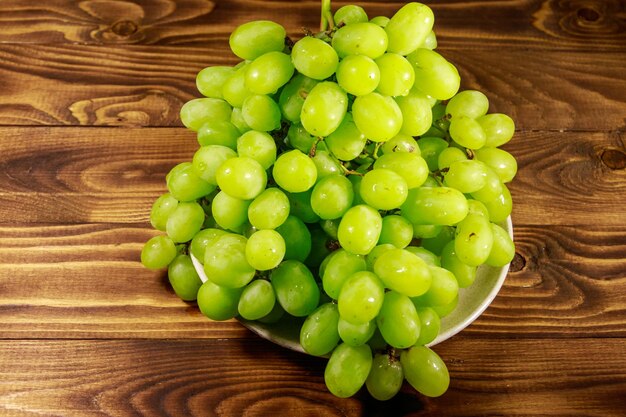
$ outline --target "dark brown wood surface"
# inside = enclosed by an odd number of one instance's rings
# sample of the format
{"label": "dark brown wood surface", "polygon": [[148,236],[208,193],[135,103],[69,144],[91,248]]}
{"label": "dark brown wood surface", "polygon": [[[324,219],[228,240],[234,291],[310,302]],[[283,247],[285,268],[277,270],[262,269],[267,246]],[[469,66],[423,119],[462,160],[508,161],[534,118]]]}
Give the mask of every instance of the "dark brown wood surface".
{"label": "dark brown wood surface", "polygon": [[[4,0],[0,2],[0,416],[303,416],[626,416],[626,2],[618,0],[433,1],[440,52],[459,67],[464,87],[482,89],[491,100],[491,111],[506,112],[515,118],[518,132],[506,147],[519,161],[519,174],[511,185],[517,254],[503,288],[485,313],[464,332],[436,348],[451,369],[451,389],[441,398],[427,399],[406,386],[390,403],[378,403],[362,392],[350,399],[336,399],[323,387],[324,360],[291,352],[254,336],[235,321],[216,323],[203,318],[194,304],[180,301],[173,293],[163,272],[149,272],[137,262],[143,242],[155,234],[148,225],[149,206],[164,189],[164,176],[175,163],[190,159],[197,146],[193,133],[182,128],[177,114],[183,103],[196,96],[195,74],[205,66],[237,62],[228,50],[228,35],[237,25],[251,19],[272,19],[283,23],[292,37],[301,37],[301,28],[318,26],[318,1],[197,0],[71,1]],[[401,2],[363,1],[369,15],[390,15],[401,6]]]}

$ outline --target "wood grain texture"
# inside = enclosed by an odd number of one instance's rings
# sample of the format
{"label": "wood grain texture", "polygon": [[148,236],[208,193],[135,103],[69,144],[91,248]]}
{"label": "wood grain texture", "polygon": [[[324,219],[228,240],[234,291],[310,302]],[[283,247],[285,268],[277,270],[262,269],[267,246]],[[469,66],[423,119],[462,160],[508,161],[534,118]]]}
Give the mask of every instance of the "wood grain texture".
{"label": "wood grain texture", "polygon": [[[199,0],[138,0],[123,2],[108,0],[91,0],[76,2],[57,0],[35,3],[24,0],[5,0],[0,5],[2,20],[0,27],[0,43],[19,43],[144,44],[209,46],[226,41],[231,31],[237,26],[251,19],[272,19],[284,25],[292,36],[300,36],[303,27],[315,29],[319,23],[319,1],[278,1],[238,0],[221,1]],[[469,3],[461,0],[429,3],[436,15],[436,31],[441,44],[453,45],[521,46],[525,48],[576,49],[595,50],[599,48],[623,50],[626,39],[626,6],[619,0],[594,1],[520,0],[501,2],[482,1]],[[404,2],[359,1],[371,16],[382,15],[391,16]],[[335,9],[351,2],[334,1]]]}
{"label": "wood grain texture", "polygon": [[144,415],[157,416],[274,416],[279,415],[322,416],[466,416],[489,415],[525,416],[619,416],[626,406],[626,400],[622,394],[626,389],[626,357],[621,353],[626,347],[626,339],[564,341],[560,340],[502,340],[461,338],[438,345],[437,352],[447,361],[452,381],[449,391],[440,398],[428,399],[417,394],[406,383],[399,395],[387,403],[373,401],[363,390],[354,398],[342,399],[334,397],[325,389],[323,379],[324,359],[314,358],[281,349],[258,339],[198,341],[47,341],[2,341],[0,345],[3,354],[0,358],[0,414],[7,416],[61,415],[71,417]]}
{"label": "wood grain texture", "polygon": [[[178,113],[183,103],[198,96],[195,85],[195,74],[206,66],[235,64],[235,57],[228,50],[225,41],[213,47],[119,46],[102,47],[91,45],[28,45],[0,44],[0,125],[74,125],[97,126],[180,126]],[[520,130],[554,130],[558,129],[612,131],[626,128],[626,78],[626,52],[576,51],[547,51],[530,56],[526,49],[479,49],[440,47],[439,51],[459,68],[463,81],[463,89],[481,89],[491,100],[491,111],[511,114]]]}
{"label": "wood grain texture", "polygon": [[[181,128],[159,129],[65,128],[6,128],[0,128],[0,206],[0,224],[8,222],[61,223],[88,223],[92,222],[123,223],[147,222],[150,208],[155,199],[166,190],[164,179],[167,172],[178,163],[190,160],[198,146],[193,132]],[[626,214],[626,170],[621,163],[626,160],[626,145],[620,133],[520,132],[504,147],[517,158],[519,166],[518,175],[510,185],[514,201],[513,221],[517,224],[551,224],[572,225],[587,224],[591,215],[596,225],[623,225]]]}
{"label": "wood grain texture", "polygon": [[[131,225],[86,224],[82,225],[25,225],[0,227],[0,289],[0,338],[106,338],[110,337],[201,338],[241,337],[249,334],[234,322],[212,323],[202,316],[194,303],[181,302],[173,293],[163,271],[147,271],[138,261],[143,243],[156,233],[143,224]],[[626,229],[623,225],[608,227],[515,226],[515,240],[523,265],[512,269],[499,295],[485,313],[464,332],[474,336],[520,337],[626,337]]]}

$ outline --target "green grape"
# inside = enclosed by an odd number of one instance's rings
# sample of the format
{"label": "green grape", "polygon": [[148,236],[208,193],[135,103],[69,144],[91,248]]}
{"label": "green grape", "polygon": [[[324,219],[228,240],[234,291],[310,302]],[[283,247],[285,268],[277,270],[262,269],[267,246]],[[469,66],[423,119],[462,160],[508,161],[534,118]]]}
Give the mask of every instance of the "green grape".
{"label": "green grape", "polygon": [[421,155],[427,163],[429,171],[435,171],[439,169],[438,164],[438,158],[440,154],[444,149],[448,148],[448,142],[443,139],[436,137],[421,137],[417,142],[420,149]]}
{"label": "green grape", "polygon": [[388,51],[403,55],[408,55],[414,51],[422,45],[434,26],[434,15],[431,9],[422,3],[412,2],[405,5],[394,14],[385,28],[389,39]]}
{"label": "green grape", "polygon": [[376,168],[364,174],[361,184],[360,192],[363,199],[367,204],[376,209],[381,210],[390,210],[400,207],[406,199],[408,193],[408,189],[406,181],[402,176],[391,170],[382,168]]}
{"label": "green grape", "polygon": [[230,120],[232,109],[228,102],[221,99],[211,98],[200,98],[191,100],[184,104],[180,111],[180,115],[181,121],[185,127],[197,132],[202,125],[211,120]]}
{"label": "green grape", "polygon": [[401,207],[402,215],[415,224],[438,225],[453,225],[462,220],[467,215],[468,209],[467,201],[464,195],[459,191],[455,189],[447,187],[439,187],[435,188],[419,187],[409,191],[406,201]]}
{"label": "green grape", "polygon": [[442,359],[432,350],[423,346],[414,346],[409,349],[402,352],[400,359],[406,380],[419,392],[424,395],[430,397],[438,397],[445,393],[448,388],[450,379],[448,371],[446,366]]}
{"label": "green grape", "polygon": [[311,205],[311,199],[313,188],[300,193],[287,193],[290,206],[290,214],[297,217],[305,223],[311,224],[312,223],[316,223],[320,221],[320,217],[316,214]]}
{"label": "green grape", "polygon": [[247,97],[244,101],[242,107],[242,115],[247,125],[254,130],[265,132],[274,130],[280,128],[281,113],[277,103],[270,96],[254,94]]}
{"label": "green grape", "polygon": [[348,113],[343,120],[337,129],[327,137],[324,140],[330,152],[338,159],[344,161],[350,161],[358,157],[364,149],[367,139],[363,133],[359,131],[354,122],[352,115]]}
{"label": "green grape", "polygon": [[206,248],[213,240],[222,235],[228,233],[223,230],[214,228],[207,228],[202,230],[201,230],[194,236],[192,240],[189,248],[191,253],[199,262],[203,263],[205,258]]}
{"label": "green grape", "polygon": [[221,190],[233,197],[245,200],[249,200],[253,199],[257,196],[265,189],[267,182],[267,176],[265,171],[261,165],[255,160],[247,157],[236,157],[228,159],[221,164],[216,171],[216,181]]}
{"label": "green grape", "polygon": [[409,190],[419,187],[425,182],[428,177],[429,172],[427,163],[421,156],[416,153],[394,152],[395,153],[384,154],[378,158],[374,164],[374,169],[387,169],[395,172],[404,178]]}
{"label": "green grape", "polygon": [[294,71],[294,66],[289,55],[281,52],[273,51],[260,56],[249,64],[245,73],[245,87],[253,93],[258,95],[273,94],[277,92],[279,88],[286,84],[292,78]]}
{"label": "green grape", "polygon": [[484,131],[478,122],[474,119],[464,116],[460,116],[457,118],[453,118],[450,123],[450,135],[455,142],[464,147],[476,150],[483,147],[486,142],[486,136]]}
{"label": "green grape", "polygon": [[442,306],[432,306],[432,308],[440,318],[443,318],[447,316],[455,310],[458,304],[458,299],[459,301],[458,295],[452,302],[446,305]]}
{"label": "green grape", "polygon": [[429,238],[437,236],[442,227],[441,225],[427,225],[413,224],[413,237],[417,239],[422,239]]}
{"label": "green grape", "polygon": [[515,132],[515,125],[513,120],[507,115],[499,113],[483,115],[476,120],[480,124],[484,131],[486,136],[486,141],[485,146],[494,148],[503,145],[511,140]]}
{"label": "green grape", "polygon": [[312,135],[318,137],[324,137],[329,135],[337,129],[347,112],[348,100],[346,93],[337,83],[326,81],[318,84],[309,92],[303,104],[300,119],[302,126]]}
{"label": "green grape", "polygon": [[376,399],[380,401],[386,401],[394,397],[399,391],[402,386],[404,379],[404,375],[400,361],[394,357],[388,354],[376,354],[373,359],[372,366],[366,382],[366,386],[369,393]]}
{"label": "green grape", "polygon": [[150,214],[150,222],[153,227],[158,230],[162,231],[166,231],[166,226],[167,220],[170,214],[176,209],[178,202],[171,194],[165,193],[158,198],[153,204]]}
{"label": "green grape", "polygon": [[420,335],[415,345],[426,345],[435,340],[439,333],[441,325],[441,319],[433,309],[429,307],[415,307],[420,321]]}
{"label": "green grape", "polygon": [[238,312],[241,317],[248,320],[256,320],[267,316],[273,309],[276,299],[273,288],[270,282],[262,279],[257,279],[248,284],[242,291],[238,304]]}
{"label": "green grape", "polygon": [[437,48],[437,40],[435,32],[431,30],[424,41],[420,46],[421,48],[425,48],[431,50],[433,50]]}
{"label": "green grape", "polygon": [[432,277],[432,283],[427,292],[420,296],[412,298],[413,303],[417,306],[429,307],[430,306],[444,306],[449,304],[458,296],[459,288],[458,283],[453,273],[446,269],[434,266],[428,266]]}
{"label": "green grape", "polygon": [[420,149],[416,141],[412,136],[400,133],[384,143],[381,147],[383,154],[398,152],[414,153],[418,155],[422,155]]}
{"label": "green grape", "polygon": [[[313,145],[316,142],[316,138],[312,136],[306,131],[302,125],[295,123],[290,126],[288,132],[287,141],[290,146],[295,149],[299,150],[307,155],[310,152]],[[318,145],[322,143],[321,141]]]}
{"label": "green grape", "polygon": [[489,212],[489,217],[491,221],[496,223],[503,222],[511,214],[512,208],[512,202],[511,195],[508,189],[505,185],[502,185],[502,192],[499,196],[492,200],[482,201],[485,206]]}
{"label": "green grape", "polygon": [[284,48],[284,43],[286,35],[285,29],[280,25],[271,21],[258,20],[245,23],[235,29],[230,36],[229,44],[234,54],[243,59],[248,60],[252,60],[268,52],[275,51],[282,51]]}
{"label": "green grape", "polygon": [[451,98],[446,107],[446,113],[451,116],[452,119],[458,118],[464,116],[473,119],[479,118],[487,113],[489,105],[488,99],[482,92],[474,90],[466,90],[458,93],[453,97]]}
{"label": "green grape", "polygon": [[247,216],[251,224],[257,229],[275,229],[285,222],[290,212],[290,205],[288,197],[282,191],[277,188],[269,188],[264,191],[252,201],[248,208]]}
{"label": "green grape", "polygon": [[345,5],[340,8],[336,11],[334,15],[334,19],[335,25],[347,25],[355,23],[368,22],[368,18],[367,14],[363,8],[359,6],[355,5]]}
{"label": "green grape", "polygon": [[403,123],[403,116],[401,110],[396,102],[392,98],[376,93],[371,93],[356,98],[352,106],[352,114],[357,128],[369,139],[376,142],[383,142],[392,138],[399,133]]}
{"label": "green grape", "polygon": [[298,150],[293,150],[281,154],[277,159],[272,170],[273,178],[280,187],[291,193],[298,193],[306,191],[314,185],[317,179],[317,169],[314,162],[305,154]]}
{"label": "green grape", "polygon": [[416,90],[412,90],[408,95],[401,97],[395,99],[402,113],[403,120],[401,132],[411,136],[418,136],[422,135],[428,131],[432,124],[432,112],[430,103],[428,97]]}
{"label": "green grape", "polygon": [[383,217],[383,221],[380,238],[379,237],[378,245],[389,243],[400,249],[407,247],[413,238],[413,225],[408,220],[401,216],[397,215],[388,215]]}
{"label": "green grape", "polygon": [[331,252],[328,247],[329,241],[329,236],[320,228],[316,225],[310,229],[311,235],[311,252],[304,263],[311,269],[318,268],[323,261]]}
{"label": "green grape", "polygon": [[464,193],[471,193],[480,190],[486,185],[487,167],[484,163],[476,160],[459,160],[450,164],[444,178],[444,185],[458,190]]}
{"label": "green grape", "polygon": [[393,290],[410,297],[415,297],[424,294],[431,287],[432,277],[428,265],[419,257],[408,251],[403,249],[392,249],[379,256],[374,265],[374,271],[384,284],[386,288]]}
{"label": "green grape", "polygon": [[238,312],[238,307],[239,299],[242,291],[241,287],[236,289],[223,287],[215,284],[209,280],[203,283],[197,294],[197,301],[200,311],[207,317],[212,320],[219,321],[229,320],[237,316]]}
{"label": "green grape", "polygon": [[166,228],[167,235],[176,243],[189,242],[197,232],[200,231],[204,221],[205,215],[204,211],[198,202],[180,202],[167,219]]}
{"label": "green grape", "polygon": [[[278,103],[284,118],[293,123],[299,123],[302,109],[305,99],[313,88],[319,82],[302,74],[296,74],[281,91]],[[310,149],[310,145],[306,151],[307,153]]]}
{"label": "green grape", "polygon": [[214,66],[205,68],[198,73],[196,79],[196,85],[199,92],[206,97],[212,98],[223,99],[222,86],[227,79],[234,74],[235,70],[233,67],[225,66]]}
{"label": "green grape", "polygon": [[229,121],[223,120],[209,120],[200,127],[197,133],[197,139],[200,146],[215,145],[219,145],[234,149],[235,149],[240,132],[236,126]]}
{"label": "green grape", "polygon": [[254,268],[247,262],[245,253],[247,240],[244,236],[228,233],[218,237],[209,243],[206,248],[204,263],[204,270],[207,278],[217,285],[229,288],[241,288],[248,284],[253,278],[256,272]]}
{"label": "green grape", "polygon": [[326,385],[330,392],[337,397],[344,398],[350,397],[358,392],[365,382],[372,366],[372,352],[368,345],[363,345],[356,347],[343,343],[336,347],[331,356],[326,366],[324,376]]}
{"label": "green grape", "polygon": [[343,342],[351,346],[360,346],[366,344],[371,338],[376,330],[375,320],[361,324],[353,324],[340,317],[337,325],[339,336]]}
{"label": "green grape", "polygon": [[428,187],[432,188],[435,187],[439,187],[440,185],[438,181],[433,175],[429,175],[426,180],[421,186],[424,187]]}
{"label": "green grape", "polygon": [[306,35],[305,37],[296,42],[292,49],[291,58],[296,70],[300,73],[315,80],[324,80],[334,74],[337,69],[339,59],[337,54],[333,48],[327,43],[320,39]]}
{"label": "green grape", "polygon": [[[392,249],[397,247],[392,244],[388,243],[378,243],[366,257],[366,264],[367,270],[372,271],[374,270],[374,266],[377,259],[383,254]],[[383,220],[388,217],[387,215]]]}
{"label": "green grape", "polygon": [[174,260],[168,265],[168,278],[171,285],[177,296],[186,301],[191,301],[196,299],[198,291],[202,284],[202,282],[197,273],[189,255],[181,254],[174,258]]}
{"label": "green grape", "polygon": [[269,270],[278,266],[283,259],[286,251],[285,241],[277,231],[273,230],[259,230],[252,234],[248,239],[245,250],[246,260],[254,269],[261,271]]}
{"label": "green grape", "polygon": [[192,164],[186,164],[185,166],[177,167],[171,171],[166,180],[168,189],[171,195],[177,200],[181,202],[188,202],[193,201],[212,193],[216,189],[215,185],[208,183],[198,176],[193,168]]}
{"label": "green grape", "polygon": [[281,307],[279,303],[275,302],[272,311],[265,316],[257,320],[258,321],[262,323],[272,324],[275,323],[279,322],[281,320],[285,313],[284,309]]}
{"label": "green grape", "polygon": [[156,236],[148,240],[142,249],[141,254],[141,263],[147,268],[156,270],[157,269],[161,269],[166,267],[175,259],[177,252],[175,245],[172,239],[166,236]]}
{"label": "green grape", "polygon": [[252,130],[245,133],[237,140],[237,155],[244,157],[248,157],[253,159],[260,163],[263,168],[267,170],[273,165],[276,159],[277,149],[275,141],[268,133],[256,131]]}
{"label": "green grape", "polygon": [[323,271],[320,267],[320,274],[322,278],[322,282],[325,293],[333,299],[338,299],[343,285],[349,277],[358,272],[366,270],[366,262],[363,256],[350,253],[342,248],[335,251],[327,258],[328,260],[324,266]]}
{"label": "green grape", "polygon": [[485,264],[495,267],[503,267],[512,261],[515,255],[515,246],[507,231],[498,225],[492,223],[491,225],[493,237],[493,245]]}
{"label": "green grape", "polygon": [[405,295],[392,290],[385,293],[382,307],[376,320],[378,328],[386,342],[393,347],[400,349],[407,348],[414,345],[419,337],[420,329],[420,321],[415,307],[410,298]]}
{"label": "green grape", "polygon": [[468,216],[471,215],[476,215],[484,217],[489,220],[489,213],[485,205],[481,202],[477,200],[473,199],[468,199]]}
{"label": "green grape", "polygon": [[353,187],[354,195],[353,205],[359,205],[364,203],[363,199],[361,198],[360,189],[362,181],[362,176],[358,175],[348,175],[347,177],[350,181],[351,182]]}
{"label": "green grape", "polygon": [[388,17],[384,16],[377,16],[371,19],[370,18],[370,23],[376,24],[377,25],[383,28],[385,28],[387,24],[388,24],[390,20]]}
{"label": "green grape", "polygon": [[[443,249],[446,244],[454,239],[455,233],[455,229],[449,226],[443,226],[436,235],[430,238],[425,238],[421,240],[422,247],[437,255],[441,254]],[[469,211],[469,204],[468,206],[468,213]]]}
{"label": "green grape", "polygon": [[332,156],[329,152],[321,150],[317,150],[314,155],[312,159],[316,167],[317,173],[317,179],[319,180],[327,176],[333,176],[343,174],[343,170],[340,163]]}
{"label": "green grape", "polygon": [[245,79],[250,64],[246,64],[241,67],[229,78],[225,82],[222,88],[222,93],[225,100],[233,107],[241,108],[246,98],[253,93],[246,87]]}
{"label": "green grape", "polygon": [[311,235],[307,227],[301,220],[291,214],[280,226],[276,228],[276,231],[280,233],[284,240],[286,249],[284,260],[295,260],[304,262],[310,253],[311,249]]}
{"label": "green grape", "polygon": [[456,68],[449,62],[439,54],[431,50],[423,48],[419,48],[406,57],[415,69],[415,81],[414,88],[416,88],[425,94],[439,100],[447,100],[454,96],[458,91],[460,84],[460,77]]}
{"label": "green grape", "polygon": [[339,175],[330,175],[324,177],[317,183],[313,189],[310,202],[312,210],[322,219],[336,219],[341,217],[352,205],[354,194],[351,183],[345,176]]}
{"label": "green grape", "polygon": [[300,332],[300,344],[306,353],[317,356],[323,356],[329,354],[337,345],[340,339],[338,331],[339,314],[337,305],[330,303],[326,303],[321,305],[307,317],[302,326]]}
{"label": "green grape", "polygon": [[386,53],[375,60],[380,72],[380,81],[377,86],[376,91],[384,95],[391,96],[406,96],[409,92],[413,85],[415,80],[415,73],[410,63],[401,55],[393,53]]}
{"label": "green grape", "polygon": [[475,151],[476,158],[491,168],[499,177],[503,184],[511,181],[517,173],[517,163],[514,157],[506,151],[496,148],[486,148],[479,149]]}
{"label": "green grape", "polygon": [[375,61],[368,57],[363,55],[349,55],[342,59],[338,66],[336,75],[338,84],[348,93],[357,96],[365,95],[374,91],[378,86],[380,79],[380,71]]}
{"label": "green grape", "polygon": [[363,55],[375,59],[383,55],[387,49],[388,39],[384,29],[375,24],[367,22],[359,22],[344,26],[338,29],[334,34],[332,40],[332,45],[341,59],[349,55]]}
{"label": "green grape", "polygon": [[453,239],[443,247],[441,254],[441,266],[453,273],[460,288],[467,288],[475,281],[477,268],[475,266],[471,266],[464,263],[459,259],[455,251],[455,243]]}
{"label": "green grape", "polygon": [[457,225],[455,241],[455,251],[458,258],[464,263],[471,266],[478,266],[486,262],[493,245],[493,235],[491,226],[488,218],[480,215],[469,215]]}
{"label": "green grape", "polygon": [[277,299],[286,312],[297,317],[303,317],[312,313],[318,305],[320,294],[319,289],[311,272],[303,263],[293,260],[288,260],[281,263],[280,266],[272,271],[270,278],[276,294]]}
{"label": "green grape", "polygon": [[438,169],[441,170],[448,168],[450,168],[451,164],[460,161],[464,161],[468,160],[467,154],[462,149],[455,147],[449,147],[442,150],[439,155],[437,159]]}
{"label": "green grape", "polygon": [[471,195],[473,198],[482,202],[487,201],[493,200],[502,194],[503,185],[501,181],[499,176],[491,168],[487,167],[485,171],[486,173],[485,178],[485,185],[480,189],[471,193]]}
{"label": "green grape", "polygon": [[211,205],[211,214],[217,224],[223,229],[236,230],[241,226],[248,221],[247,212],[251,202],[248,200],[242,200],[231,196],[223,191],[220,191],[214,199]]}
{"label": "green grape", "polygon": [[368,254],[375,246],[379,238],[382,226],[382,219],[379,213],[372,207],[365,205],[357,205],[349,209],[344,215],[340,223],[338,231],[338,239],[341,246],[351,253],[362,255]]}
{"label": "green grape", "polygon": [[195,174],[203,180],[210,184],[217,185],[217,182],[215,177],[217,169],[222,163],[228,159],[236,157],[237,153],[233,150],[231,148],[219,145],[208,145],[199,148],[194,155],[192,164]]}
{"label": "green grape", "polygon": [[[244,133],[252,129],[247,125],[243,117],[242,111],[240,107],[233,108],[230,122],[237,128],[240,133]],[[236,142],[232,148],[236,150]]]}
{"label": "green grape", "polygon": [[353,324],[365,324],[376,318],[381,308],[383,302],[384,292],[383,284],[380,280],[374,273],[367,271],[360,271],[349,276],[344,283],[341,288],[338,300],[338,307],[341,318]]}
{"label": "green grape", "polygon": [[323,231],[331,238],[335,240],[337,240],[338,227],[341,219],[333,219],[331,220],[320,220],[319,224]]}

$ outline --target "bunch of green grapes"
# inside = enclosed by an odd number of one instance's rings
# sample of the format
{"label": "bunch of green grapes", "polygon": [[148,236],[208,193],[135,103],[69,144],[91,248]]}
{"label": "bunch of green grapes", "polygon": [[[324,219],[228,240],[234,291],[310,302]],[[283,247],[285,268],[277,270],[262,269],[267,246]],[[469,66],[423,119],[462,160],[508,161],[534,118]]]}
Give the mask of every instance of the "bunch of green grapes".
{"label": "bunch of green grapes", "polygon": [[[421,3],[408,3],[391,17],[369,17],[361,7],[349,4],[330,14],[329,1],[323,1],[322,30],[294,42],[287,38],[284,27],[271,21],[253,21],[237,27],[230,37],[231,51],[243,61],[233,67],[216,66],[203,69],[197,76],[197,88],[204,97],[185,103],[180,114],[183,125],[196,132],[200,147],[190,161],[176,165],[166,177],[168,192],[157,199],[149,216],[153,227],[166,233],[148,240],[141,254],[142,263],[150,269],[167,268],[173,290],[184,300],[196,300],[202,313],[214,321],[237,317],[271,323],[288,316],[304,317],[300,337],[302,348],[311,355],[330,356],[324,375],[330,392],[342,398],[353,395],[364,385],[379,401],[394,397],[405,379],[422,394],[435,397],[445,393],[450,379],[444,361],[426,346],[438,336],[440,319],[455,309],[460,289],[472,285],[479,265],[502,267],[512,260],[515,245],[500,224],[511,214],[511,197],[506,185],[518,171],[514,157],[498,148],[514,135],[514,121],[504,114],[488,113],[489,101],[481,91],[459,91],[460,77],[456,67],[437,52],[432,9]],[[208,280],[202,284],[192,262],[192,255],[202,264]]]}

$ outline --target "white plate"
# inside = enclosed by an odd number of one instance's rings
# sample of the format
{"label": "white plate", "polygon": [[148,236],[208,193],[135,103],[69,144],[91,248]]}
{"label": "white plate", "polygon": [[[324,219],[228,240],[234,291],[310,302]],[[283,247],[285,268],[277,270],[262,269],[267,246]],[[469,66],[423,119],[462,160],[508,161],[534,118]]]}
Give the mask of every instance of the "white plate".
{"label": "white plate", "polygon": [[[458,304],[454,311],[442,319],[440,332],[437,338],[427,346],[432,346],[447,340],[467,327],[480,316],[491,303],[501,288],[508,273],[509,264],[500,268],[495,268],[484,265],[478,268],[476,279],[470,287],[459,290],[459,299]],[[295,318],[285,314],[279,322],[274,324],[266,324],[254,321],[250,321],[238,318],[241,323],[253,332],[266,339],[286,348],[305,353],[299,342],[300,327],[304,319]],[[203,283],[207,280],[202,264],[191,254],[192,261]],[[513,231],[511,219],[509,216],[506,221],[501,224],[513,239]]]}

